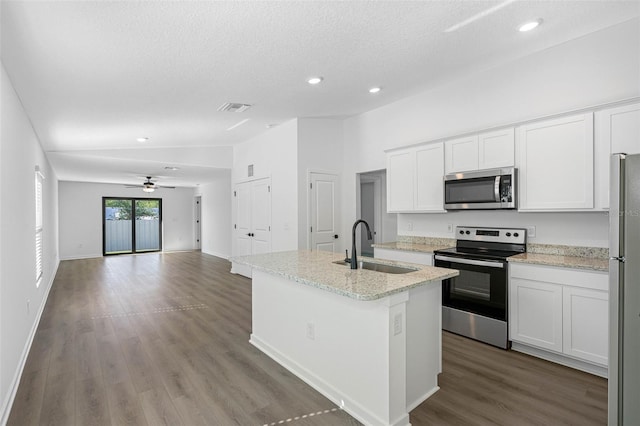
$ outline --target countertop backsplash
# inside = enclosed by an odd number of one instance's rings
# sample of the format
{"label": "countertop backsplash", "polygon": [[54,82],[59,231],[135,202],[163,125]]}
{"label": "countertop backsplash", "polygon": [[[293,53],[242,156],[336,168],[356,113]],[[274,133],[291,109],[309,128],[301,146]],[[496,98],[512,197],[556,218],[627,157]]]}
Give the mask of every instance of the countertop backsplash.
{"label": "countertop backsplash", "polygon": [[403,243],[417,244],[433,246],[451,247],[455,247],[456,243],[456,240],[452,238],[439,238],[418,236],[414,236],[398,235],[397,241]]}

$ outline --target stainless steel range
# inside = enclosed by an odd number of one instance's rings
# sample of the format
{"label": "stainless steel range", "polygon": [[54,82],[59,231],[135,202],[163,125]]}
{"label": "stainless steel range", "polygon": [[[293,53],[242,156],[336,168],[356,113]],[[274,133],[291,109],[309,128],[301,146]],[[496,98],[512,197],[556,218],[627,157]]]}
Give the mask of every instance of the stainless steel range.
{"label": "stainless steel range", "polygon": [[507,257],[526,252],[526,230],[511,228],[483,228],[458,226],[456,230],[456,248],[437,250],[434,254],[434,266],[456,269],[460,271],[459,276],[443,281],[443,329],[503,348],[508,349],[507,301],[508,278]]}

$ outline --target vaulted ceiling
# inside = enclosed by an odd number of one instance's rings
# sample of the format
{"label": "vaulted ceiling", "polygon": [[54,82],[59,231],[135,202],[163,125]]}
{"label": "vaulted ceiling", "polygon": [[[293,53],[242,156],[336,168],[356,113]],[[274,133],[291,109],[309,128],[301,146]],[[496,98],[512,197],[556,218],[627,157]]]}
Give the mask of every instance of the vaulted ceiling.
{"label": "vaulted ceiling", "polygon": [[[231,166],[231,145],[251,138],[295,117],[350,117],[466,75],[495,66],[639,16],[639,2],[607,0],[565,1],[239,1],[1,1],[1,59],[59,179],[135,184],[139,175],[161,176],[161,183],[187,187],[210,181]],[[245,112],[222,112],[217,109],[227,101],[253,105]],[[544,25],[525,34],[517,31],[519,24],[541,17]],[[306,82],[311,75],[325,78],[315,87]],[[368,89],[377,85],[383,90],[373,95]],[[168,166],[178,166],[180,170],[167,170]]]}

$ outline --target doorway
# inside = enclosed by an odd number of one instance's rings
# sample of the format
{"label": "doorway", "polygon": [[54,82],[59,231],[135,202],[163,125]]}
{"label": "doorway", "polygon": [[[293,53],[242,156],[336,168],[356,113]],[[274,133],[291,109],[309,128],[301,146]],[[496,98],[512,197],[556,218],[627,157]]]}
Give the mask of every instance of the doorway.
{"label": "doorway", "polygon": [[360,231],[360,253],[364,256],[374,257],[374,250],[371,244],[395,241],[397,238],[397,215],[386,211],[386,170],[377,170],[374,171],[357,174],[357,194],[356,207],[357,217],[363,219],[369,224],[373,234],[373,240],[371,241],[366,238],[366,233]]}
{"label": "doorway", "polygon": [[127,254],[160,251],[162,247],[161,225],[162,221],[162,199],[147,199],[103,197],[103,255]]}

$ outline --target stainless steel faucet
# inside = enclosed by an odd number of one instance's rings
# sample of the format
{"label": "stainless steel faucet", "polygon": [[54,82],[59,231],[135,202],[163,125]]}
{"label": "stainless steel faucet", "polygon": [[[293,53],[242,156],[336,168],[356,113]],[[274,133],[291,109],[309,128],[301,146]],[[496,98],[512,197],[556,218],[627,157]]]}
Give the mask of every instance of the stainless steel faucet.
{"label": "stainless steel faucet", "polygon": [[372,240],[373,238],[370,228],[367,222],[362,219],[358,219],[354,224],[352,230],[352,249],[350,263],[350,269],[357,269],[357,259],[355,234],[357,225],[361,223],[366,227],[367,235],[368,240]]}

